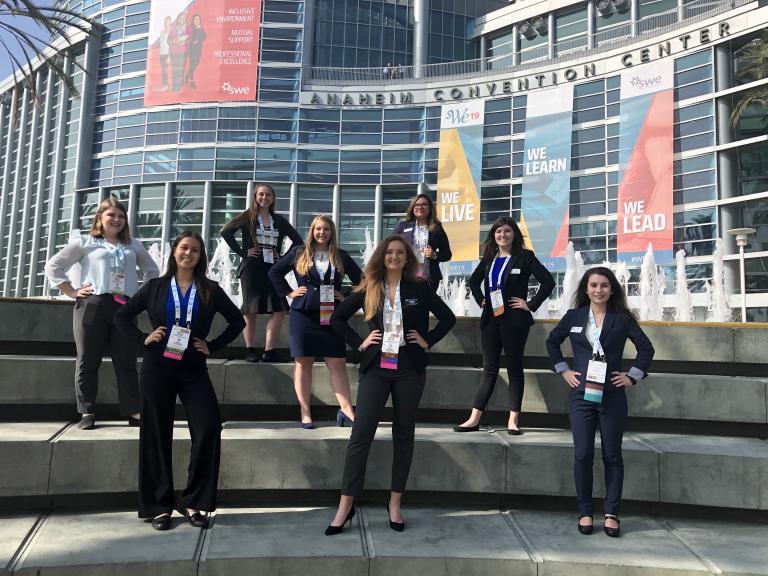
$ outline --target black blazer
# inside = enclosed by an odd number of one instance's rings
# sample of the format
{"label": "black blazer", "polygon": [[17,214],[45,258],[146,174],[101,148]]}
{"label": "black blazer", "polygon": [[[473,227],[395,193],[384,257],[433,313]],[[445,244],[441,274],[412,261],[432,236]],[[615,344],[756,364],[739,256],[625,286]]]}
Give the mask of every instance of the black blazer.
{"label": "black blazer", "polygon": [[[217,283],[211,282],[212,286],[210,298],[207,303],[200,299],[198,313],[192,326],[190,344],[184,354],[182,363],[205,363],[205,355],[192,348],[192,338],[206,339],[210,330],[213,319],[217,312],[223,315],[229,324],[222,334],[207,343],[210,352],[213,353],[221,349],[234,340],[245,327],[245,323],[240,311]],[[166,326],[166,306],[171,280],[163,277],[153,279],[144,283],[137,293],[125,304],[119,308],[114,317],[114,322],[117,327],[126,337],[139,341],[143,345],[148,334],[143,333],[131,320],[146,309],[153,330],[161,326]],[[165,342],[151,343],[146,349],[153,356],[162,357],[165,347]]]}
{"label": "black blazer", "polygon": [[[430,231],[428,234],[428,245],[432,247],[437,253],[437,259],[428,259],[429,265],[429,278],[432,282],[437,283],[443,278],[439,265],[440,262],[450,261],[452,257],[449,241],[444,229],[440,228],[440,230],[434,233]],[[413,233],[415,225],[415,221],[401,221],[395,227],[392,233],[402,235],[411,246],[413,242]]]}
{"label": "black blazer", "polygon": [[[230,224],[225,225],[221,232],[223,238],[233,251],[241,257],[241,261],[238,267],[236,274],[239,279],[244,269],[249,265],[261,266],[267,268],[272,265],[265,263],[261,257],[248,257],[247,253],[250,248],[255,247],[255,240],[252,236],[249,224],[247,223],[239,227],[230,227]],[[287,219],[278,214],[272,214],[274,225],[278,232],[277,246],[279,250],[282,246],[285,237],[288,236],[292,241],[294,246],[303,244],[303,240]],[[237,230],[241,231],[242,244],[238,243],[235,237]]]}
{"label": "black blazer", "polygon": [[[402,280],[400,284],[400,292],[403,311],[403,329],[406,336],[409,330],[416,330],[431,347],[441,340],[454,326],[456,319],[452,311],[433,291],[427,282],[414,282]],[[348,321],[357,311],[364,307],[365,292],[354,292],[338,306],[331,318],[331,325],[345,340],[350,347],[357,350],[364,340],[349,326]],[[419,371],[427,367],[427,355],[425,350],[415,343],[411,343],[406,340],[406,346],[400,349],[402,354],[407,355],[408,364]],[[364,372],[380,358],[381,344],[374,344],[363,350],[360,362],[360,372]],[[384,331],[382,309],[368,323],[369,331],[378,330]],[[433,313],[438,321],[433,329],[429,331],[429,312]]]}
{"label": "black blazer", "polygon": [[[547,269],[541,264],[532,251],[524,249],[518,254],[511,257],[504,274],[504,278],[502,292],[505,305],[504,314],[498,318],[510,326],[529,326],[534,324],[532,313],[536,311],[549,296],[555,286],[555,281]],[[488,274],[493,265],[493,260],[483,258],[473,272],[468,282],[472,294],[476,302],[483,308],[480,323],[481,328],[488,324],[494,317],[490,297],[490,288],[488,284]],[[508,302],[511,297],[519,297],[527,300],[529,279],[532,275],[539,282],[540,286],[532,299],[527,302],[530,312],[516,308],[511,308]]]}
{"label": "black blazer", "polygon": [[[320,285],[330,280],[330,265],[322,282],[314,263],[310,268],[306,276],[300,275],[295,271],[295,263],[303,246],[297,246],[291,250],[269,269],[269,278],[280,298],[286,298],[292,290],[285,278],[286,274],[293,271],[297,281],[298,286],[304,286],[308,289],[305,295],[294,299],[291,304],[291,309],[296,310],[320,311]],[[359,284],[362,274],[360,268],[345,250],[339,250],[345,275],[349,277],[353,285]],[[341,290],[343,276],[337,272],[334,277],[334,290]]]}
{"label": "black blazer", "polygon": [[[604,387],[606,391],[616,389],[610,381],[610,374],[615,371],[622,371],[622,357],[627,338],[631,340],[637,349],[637,355],[628,374],[638,381],[646,376],[655,352],[654,347],[633,316],[608,310],[605,316],[600,336],[600,342],[603,348],[608,366],[608,377]],[[589,329],[589,305],[568,310],[558,324],[550,333],[546,342],[549,358],[556,372],[560,373],[570,368],[562,354],[560,347],[563,341],[569,337],[574,355],[573,370],[581,373],[579,391],[584,389],[588,363],[592,357],[593,347],[586,336]]]}

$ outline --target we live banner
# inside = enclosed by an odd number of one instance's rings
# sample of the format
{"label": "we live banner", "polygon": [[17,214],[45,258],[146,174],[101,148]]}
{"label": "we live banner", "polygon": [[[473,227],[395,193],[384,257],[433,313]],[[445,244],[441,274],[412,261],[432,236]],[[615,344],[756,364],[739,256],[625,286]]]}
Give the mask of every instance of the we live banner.
{"label": "we live banner", "polygon": [[550,270],[564,270],[569,228],[570,173],[572,118],[573,86],[569,84],[533,93],[528,97],[523,173],[521,230],[527,237],[526,246],[534,251],[540,262]]}
{"label": "we live banner", "polygon": [[259,48],[261,3],[250,0],[153,0],[151,6],[144,102],[146,106],[199,102],[255,101]]}
{"label": "we live banner", "polygon": [[459,104],[443,105],[441,111],[441,127],[439,147],[437,189],[437,208],[438,216],[450,240],[454,262],[476,260],[479,253],[480,215],[480,192],[484,112],[484,104],[481,100]]}
{"label": "we live banner", "polygon": [[673,260],[673,232],[672,228],[673,184],[674,63],[670,60],[659,60],[658,62],[623,71],[621,78],[621,110],[619,144],[620,179],[618,193],[617,226],[617,253],[619,259],[630,264],[640,265],[649,244],[652,244],[657,264],[670,264]]}

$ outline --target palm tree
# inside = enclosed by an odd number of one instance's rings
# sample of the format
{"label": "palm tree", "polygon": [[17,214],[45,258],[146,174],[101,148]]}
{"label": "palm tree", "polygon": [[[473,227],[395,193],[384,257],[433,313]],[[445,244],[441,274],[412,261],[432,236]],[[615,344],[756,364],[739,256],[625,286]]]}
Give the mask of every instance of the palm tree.
{"label": "palm tree", "polygon": [[[768,77],[768,31],[763,31],[760,35],[751,40],[740,49],[734,52],[736,67],[735,75],[737,80],[740,84],[762,80]],[[735,104],[730,118],[732,127],[736,128],[739,122],[747,112],[748,108],[753,105],[758,108],[768,108],[768,84],[753,89],[745,91],[742,96]],[[764,123],[768,122],[765,118]]]}
{"label": "palm tree", "polygon": [[[40,47],[48,45],[52,39],[62,38],[71,46],[71,31],[88,33],[94,27],[94,22],[80,13],[55,6],[47,6],[39,0],[0,0],[0,56],[3,51],[11,63],[13,72],[22,74],[22,82],[36,101],[37,95],[31,61],[40,53]],[[76,95],[76,90],[71,77],[63,67],[63,61],[58,58],[50,58],[47,64],[56,76]],[[38,26],[40,33],[30,33],[19,26],[19,19],[27,19]],[[48,33],[48,38],[42,38],[43,33]]]}

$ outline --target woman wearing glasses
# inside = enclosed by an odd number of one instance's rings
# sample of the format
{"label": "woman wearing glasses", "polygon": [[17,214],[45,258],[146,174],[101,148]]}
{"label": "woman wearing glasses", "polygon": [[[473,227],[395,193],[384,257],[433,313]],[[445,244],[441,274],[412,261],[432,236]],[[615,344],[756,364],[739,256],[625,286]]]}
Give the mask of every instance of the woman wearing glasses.
{"label": "woman wearing glasses", "polygon": [[440,222],[437,218],[434,204],[431,198],[425,194],[418,194],[411,202],[405,214],[405,219],[397,224],[392,233],[402,235],[410,245],[414,252],[418,263],[416,274],[419,279],[428,280],[433,291],[436,291],[443,276],[438,263],[450,261],[452,256],[448,238]]}

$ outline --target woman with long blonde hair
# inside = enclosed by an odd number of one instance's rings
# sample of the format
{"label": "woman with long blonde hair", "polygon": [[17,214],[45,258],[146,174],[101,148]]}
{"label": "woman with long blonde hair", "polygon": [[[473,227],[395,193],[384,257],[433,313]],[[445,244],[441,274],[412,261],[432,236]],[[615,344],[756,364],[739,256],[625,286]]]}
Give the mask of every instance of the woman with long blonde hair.
{"label": "woman with long blonde hair", "polygon": [[[269,269],[280,258],[284,239],[289,237],[295,246],[301,244],[303,240],[286,218],[275,213],[275,190],[268,184],[262,183],[256,185],[250,207],[226,224],[220,234],[233,251],[242,258],[237,270],[243,297],[242,311],[246,325],[243,334],[246,346],[245,360],[252,362],[278,362],[276,349],[278,336],[288,308],[286,300],[277,294],[268,278]],[[259,358],[254,345],[254,334],[257,314],[271,314],[266,326],[264,354]],[[240,230],[241,242],[236,241],[236,234]]]}
{"label": "woman with long blonde hair", "polygon": [[[355,514],[354,499],[362,495],[368,454],[383,410],[391,394],[393,408],[393,462],[391,492],[388,508],[389,527],[400,532],[406,527],[399,508],[409,473],[413,452],[416,413],[426,381],[427,348],[432,347],[446,335],[455,323],[455,316],[447,305],[433,292],[428,283],[417,278],[417,260],[409,244],[400,235],[390,235],[377,247],[365,268],[363,280],[350,296],[337,308],[331,320],[332,327],[342,335],[349,345],[361,352],[360,372],[355,424],[347,449],[341,497],[336,516],[326,530],[326,535],[339,534]],[[369,334],[363,339],[349,324],[349,319],[362,307]],[[430,311],[439,320],[433,329],[429,328]]]}
{"label": "woman with long blonde hair", "polygon": [[[289,326],[290,347],[295,363],[294,384],[301,411],[301,427],[307,429],[314,428],[310,404],[312,380],[312,368],[316,357],[322,357],[329,371],[330,383],[340,406],[336,416],[337,425],[352,424],[354,419],[349,382],[346,370],[346,349],[344,341],[330,326],[330,319],[335,307],[345,299],[341,289],[345,274],[354,285],[360,282],[361,270],[347,252],[338,247],[336,229],[332,219],[326,215],[319,215],[314,218],[307,234],[305,244],[292,249],[269,270],[269,277],[277,293],[283,298],[288,297],[292,298]],[[293,271],[299,286],[293,291],[284,276]]]}

